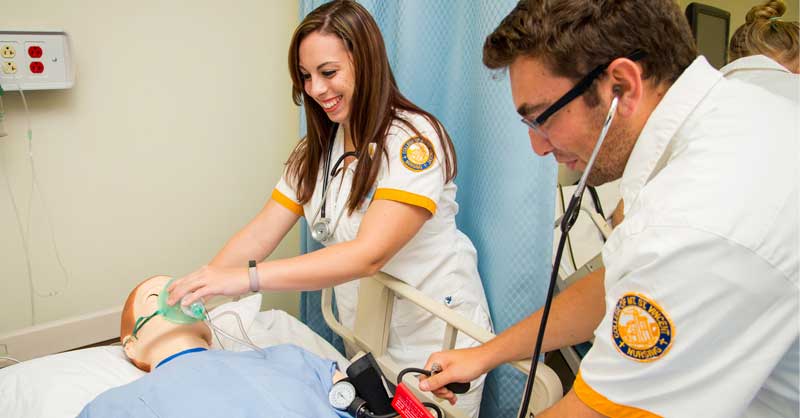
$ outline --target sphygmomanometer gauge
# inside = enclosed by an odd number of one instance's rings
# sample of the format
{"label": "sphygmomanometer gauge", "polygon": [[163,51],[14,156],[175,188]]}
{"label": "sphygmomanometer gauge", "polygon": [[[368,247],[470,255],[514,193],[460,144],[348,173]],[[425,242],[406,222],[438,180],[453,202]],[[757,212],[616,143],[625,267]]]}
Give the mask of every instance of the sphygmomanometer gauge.
{"label": "sphygmomanometer gauge", "polygon": [[335,383],[332,387],[329,393],[329,403],[335,408],[339,410],[346,410],[356,398],[356,390],[352,383],[344,379]]}

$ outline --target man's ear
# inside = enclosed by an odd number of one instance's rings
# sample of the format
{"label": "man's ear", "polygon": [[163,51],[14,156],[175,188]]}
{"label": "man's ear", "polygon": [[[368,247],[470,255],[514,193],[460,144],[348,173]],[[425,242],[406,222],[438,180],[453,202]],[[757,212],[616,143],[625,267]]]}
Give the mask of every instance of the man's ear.
{"label": "man's ear", "polygon": [[608,75],[607,84],[610,88],[608,92],[609,96],[607,99],[609,103],[614,95],[619,97],[619,101],[617,110],[618,114],[624,117],[629,117],[635,113],[641,103],[643,94],[644,83],[642,79],[642,69],[639,64],[627,58],[619,58],[611,62],[608,68]]}

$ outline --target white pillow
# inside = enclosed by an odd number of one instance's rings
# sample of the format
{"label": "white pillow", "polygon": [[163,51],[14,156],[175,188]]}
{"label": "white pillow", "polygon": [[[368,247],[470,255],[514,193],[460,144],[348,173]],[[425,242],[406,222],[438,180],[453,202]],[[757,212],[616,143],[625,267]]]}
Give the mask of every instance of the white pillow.
{"label": "white pillow", "polygon": [[269,310],[258,313],[252,326],[248,332],[250,337],[257,346],[264,347],[285,344],[293,344],[301,347],[321,357],[336,361],[341,371],[345,371],[351,363],[329,343],[296,318],[282,310]]}
{"label": "white pillow", "polygon": [[27,361],[15,365],[0,369],[0,416],[7,418],[21,417],[34,418],[75,417],[91,401],[99,394],[111,388],[125,384],[145,374],[130,363],[124,355],[121,346],[103,346],[56,354]]}
{"label": "white pillow", "polygon": [[223,332],[240,339],[246,340],[242,334],[238,324],[234,315],[229,313],[235,313],[241,319],[242,325],[245,331],[249,330],[253,322],[261,307],[262,296],[260,292],[239,300],[223,304],[213,309],[209,312],[209,316],[213,325],[212,330],[215,334],[212,343],[212,349],[223,349],[234,351],[238,351],[250,349],[247,345],[242,344],[237,341],[232,339],[217,331],[214,327],[221,329]]}

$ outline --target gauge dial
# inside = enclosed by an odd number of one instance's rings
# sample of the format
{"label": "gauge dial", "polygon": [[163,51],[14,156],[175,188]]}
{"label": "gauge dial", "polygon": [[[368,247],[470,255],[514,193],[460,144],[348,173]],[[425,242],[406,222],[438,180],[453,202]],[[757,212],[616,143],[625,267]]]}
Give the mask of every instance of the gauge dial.
{"label": "gauge dial", "polygon": [[329,403],[335,408],[339,410],[346,410],[355,399],[356,395],[355,387],[348,380],[340,380],[334,384],[329,393]]}

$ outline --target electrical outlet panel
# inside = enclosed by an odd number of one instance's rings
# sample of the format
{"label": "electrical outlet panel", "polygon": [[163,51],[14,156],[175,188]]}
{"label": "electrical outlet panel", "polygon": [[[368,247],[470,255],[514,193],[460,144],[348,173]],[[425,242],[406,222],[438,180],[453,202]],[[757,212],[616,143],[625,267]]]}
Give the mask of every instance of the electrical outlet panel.
{"label": "electrical outlet panel", "polygon": [[70,44],[68,35],[61,31],[0,31],[0,86],[6,91],[25,90],[64,89],[71,88],[74,84],[74,73],[70,51]]}

